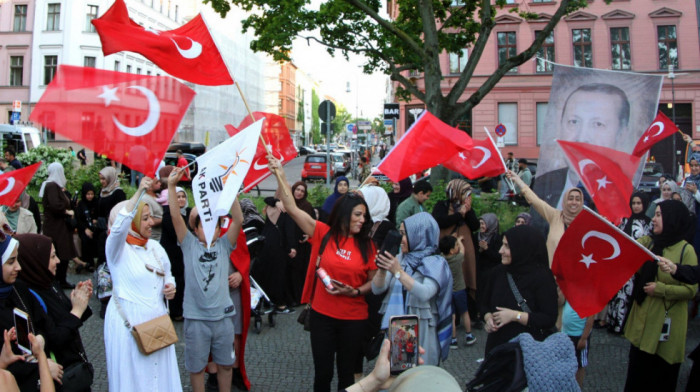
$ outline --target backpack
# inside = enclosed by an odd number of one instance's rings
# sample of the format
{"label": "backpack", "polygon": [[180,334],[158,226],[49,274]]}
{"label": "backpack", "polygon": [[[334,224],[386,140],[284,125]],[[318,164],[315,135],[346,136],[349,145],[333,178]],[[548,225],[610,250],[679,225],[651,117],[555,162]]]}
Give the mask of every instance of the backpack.
{"label": "backpack", "polygon": [[474,378],[466,386],[468,392],[514,392],[521,391],[527,387],[527,380],[523,364],[523,355],[519,342],[509,342],[500,345],[491,350],[477,371]]}

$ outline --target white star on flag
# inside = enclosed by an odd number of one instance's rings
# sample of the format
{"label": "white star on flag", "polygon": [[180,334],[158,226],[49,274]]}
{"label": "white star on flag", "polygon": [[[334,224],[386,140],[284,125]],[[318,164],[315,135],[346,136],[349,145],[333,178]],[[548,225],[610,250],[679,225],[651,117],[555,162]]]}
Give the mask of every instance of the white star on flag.
{"label": "white star on flag", "polygon": [[461,152],[457,155],[463,160],[466,160],[467,157],[465,156],[463,152]]}
{"label": "white star on flag", "polygon": [[648,135],[644,137],[644,143],[645,143],[649,140],[649,136]]}
{"label": "white star on flag", "polygon": [[598,188],[596,189],[600,190],[602,188],[606,188],[607,183],[608,184],[612,184],[612,182],[608,181],[607,180],[607,176],[603,176],[603,177],[595,181],[598,183]]}
{"label": "white star on flag", "polygon": [[586,265],[587,269],[590,267],[590,264],[597,263],[593,258],[592,259],[593,254],[588,255],[584,255],[582,254],[583,259],[578,261]]}
{"label": "white star on flag", "polygon": [[104,99],[105,101],[105,107],[109,107],[112,101],[120,101],[120,100],[116,95],[117,87],[111,89],[105,86],[102,86],[102,90],[103,90],[102,94],[98,95],[98,98]]}

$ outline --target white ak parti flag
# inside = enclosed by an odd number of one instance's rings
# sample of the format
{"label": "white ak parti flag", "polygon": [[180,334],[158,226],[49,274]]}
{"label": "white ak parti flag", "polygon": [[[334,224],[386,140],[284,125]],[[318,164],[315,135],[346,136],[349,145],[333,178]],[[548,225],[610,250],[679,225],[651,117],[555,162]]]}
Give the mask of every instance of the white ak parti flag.
{"label": "white ak parti flag", "polygon": [[261,131],[264,119],[260,119],[234,136],[228,139],[203,155],[197,158],[199,171],[191,183],[197,209],[201,219],[206,241],[208,247],[212,244],[218,218],[227,214],[253,161]]}

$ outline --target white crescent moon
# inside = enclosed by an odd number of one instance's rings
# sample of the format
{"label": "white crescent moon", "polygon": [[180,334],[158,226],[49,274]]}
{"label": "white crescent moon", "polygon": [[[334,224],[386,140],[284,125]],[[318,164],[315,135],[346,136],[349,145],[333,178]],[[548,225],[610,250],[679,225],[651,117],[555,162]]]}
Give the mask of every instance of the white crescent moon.
{"label": "white crescent moon", "polygon": [[[267,164],[263,165],[260,165],[256,162],[258,162],[262,159],[265,159],[262,157],[255,161],[253,166],[255,170],[263,170],[268,168],[268,166]],[[284,162],[284,158],[280,153],[279,161],[280,163]]]}
{"label": "white crescent moon", "polygon": [[582,174],[583,172],[585,167],[588,165],[592,164],[597,166],[595,162],[590,159],[584,159],[580,161],[579,160],[578,165],[579,169]]}
{"label": "white crescent moon", "polygon": [[650,129],[654,127],[654,126],[658,126],[659,127],[659,131],[651,136],[652,138],[660,135],[663,131],[665,127],[663,123],[664,122],[658,121],[656,122],[654,122],[650,127]]}
{"label": "white crescent moon", "polygon": [[589,231],[582,237],[581,244],[582,248],[584,247],[587,239],[591,237],[595,237],[603,240],[609,243],[613,248],[613,254],[609,257],[603,260],[610,260],[615,258],[620,255],[620,250],[619,243],[611,236],[607,234],[596,231]]}
{"label": "white crescent moon", "polygon": [[0,192],[0,196],[3,196],[8,193],[13,189],[15,182],[15,181],[14,177],[8,177],[7,180],[7,186],[1,191]]}
{"label": "white crescent moon", "polygon": [[184,37],[191,41],[191,47],[186,50],[180,48],[175,40],[171,38],[171,40],[174,44],[182,57],[188,59],[193,59],[198,57],[202,52],[202,46],[199,42],[195,41],[188,37]]}
{"label": "white crescent moon", "polygon": [[142,86],[130,86],[126,88],[136,89],[141,92],[148,99],[149,111],[146,120],[140,125],[136,127],[128,127],[119,122],[117,118],[113,114],[113,122],[122,132],[128,135],[136,137],[143,136],[153,131],[153,129],[157,126],[160,116],[160,102],[152,91]]}
{"label": "white crescent moon", "polygon": [[482,146],[476,146],[475,149],[478,149],[484,152],[484,155],[479,163],[472,167],[475,169],[479,167],[485,163],[491,156],[491,151],[488,149]]}

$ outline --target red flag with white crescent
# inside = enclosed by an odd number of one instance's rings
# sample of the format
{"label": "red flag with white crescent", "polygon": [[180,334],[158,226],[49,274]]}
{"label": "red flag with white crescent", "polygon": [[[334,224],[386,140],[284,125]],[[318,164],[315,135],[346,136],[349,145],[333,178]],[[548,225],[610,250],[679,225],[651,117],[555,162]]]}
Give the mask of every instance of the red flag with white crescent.
{"label": "red flag with white crescent", "polygon": [[469,179],[476,179],[482,177],[494,177],[506,172],[506,168],[500,152],[487,131],[488,138],[481,140],[474,140],[472,148],[463,150],[442,164],[446,167],[453,171],[459,172]]}
{"label": "red flag with white crescent", "polygon": [[552,271],[565,297],[579,316],[583,318],[598,313],[641,266],[646,261],[657,258],[652,253],[623,232],[589,209],[585,207],[571,223],[560,240],[553,257]]}
{"label": "red flag with white crescent", "polygon": [[[274,156],[279,159],[280,163],[284,165],[290,162],[295,158],[297,154],[284,118],[276,114],[261,112],[252,112],[256,120],[265,118],[261,133],[263,139]],[[243,191],[247,192],[272,174],[267,166],[266,151],[262,143],[258,143],[256,152],[253,160],[253,164],[250,168],[243,182]],[[251,117],[246,115],[237,128],[227,123],[225,127],[230,136],[233,136],[253,123]]]}
{"label": "red flag with white crescent", "polygon": [[130,74],[83,67],[60,65],[58,71],[30,115],[30,119],[90,149],[111,159],[122,163],[132,169],[153,177],[187,109],[195,94],[193,90],[171,77]]}
{"label": "red flag with white crescent", "polygon": [[31,165],[20,169],[0,174],[0,205],[11,206],[25,189],[43,162],[38,162]]}
{"label": "red flag with white crescent", "polygon": [[204,85],[228,85],[233,84],[233,80],[217,47],[201,15],[195,17],[187,23],[175,29],[167,31],[160,31],[149,28],[145,28],[130,19],[126,5],[123,0],[116,0],[112,6],[100,17],[91,21],[98,33],[102,44],[102,49],[105,56],[122,51],[129,51],[139,53],[150,60],[159,67],[173,76],[194,83]]}
{"label": "red flag with white crescent", "polygon": [[658,112],[656,117],[646,131],[642,135],[634,149],[632,154],[639,157],[643,156],[652,146],[663,139],[672,135],[679,131],[676,125],[666,116],[662,112]]}

